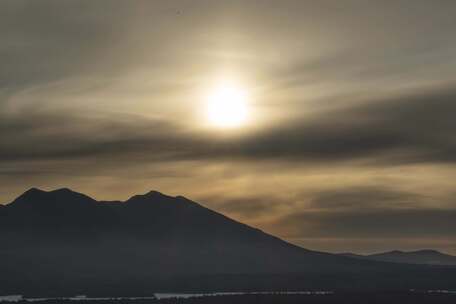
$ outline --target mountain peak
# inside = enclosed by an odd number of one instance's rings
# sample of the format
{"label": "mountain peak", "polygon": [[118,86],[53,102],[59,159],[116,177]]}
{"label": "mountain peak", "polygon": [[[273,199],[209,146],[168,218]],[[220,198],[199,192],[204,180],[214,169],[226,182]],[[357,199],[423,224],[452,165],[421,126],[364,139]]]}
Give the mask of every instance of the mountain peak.
{"label": "mountain peak", "polygon": [[27,206],[31,205],[35,206],[42,205],[47,205],[47,206],[60,204],[61,203],[67,206],[69,204],[84,204],[90,202],[96,202],[93,199],[81,193],[76,192],[68,188],[62,188],[50,191],[46,191],[33,187],[22,194],[13,201],[10,205],[15,206]]}
{"label": "mountain peak", "polygon": [[61,188],[49,191],[47,191],[34,187],[32,187],[26,191],[21,195],[17,198],[24,196],[34,196],[38,195],[55,194],[63,194],[61,195],[68,194],[81,194],[68,188]]}
{"label": "mountain peak", "polygon": [[13,204],[16,203],[26,200],[28,200],[36,198],[41,197],[47,193],[47,192],[38,188],[37,188],[34,187],[29,189],[16,198],[13,202]]}
{"label": "mountain peak", "polygon": [[33,187],[25,191],[22,195],[30,195],[46,193],[47,192],[43,190],[35,187]]}
{"label": "mountain peak", "polygon": [[70,189],[65,187],[66,188],[60,188],[55,190],[49,191],[52,193],[70,194],[76,193],[78,193]]}
{"label": "mountain peak", "polygon": [[175,201],[175,197],[169,196],[158,191],[152,190],[144,194],[141,194],[135,195],[130,198],[125,202],[128,203],[135,203],[133,204],[140,203],[144,203],[165,202]]}
{"label": "mountain peak", "polygon": [[143,195],[146,196],[159,196],[157,197],[164,196],[168,196],[160,192],[155,190],[152,190]]}

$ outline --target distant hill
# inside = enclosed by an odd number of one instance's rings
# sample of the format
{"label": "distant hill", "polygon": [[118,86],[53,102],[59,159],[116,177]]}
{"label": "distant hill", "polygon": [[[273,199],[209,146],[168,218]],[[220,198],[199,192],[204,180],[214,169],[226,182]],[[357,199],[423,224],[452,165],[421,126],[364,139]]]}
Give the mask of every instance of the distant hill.
{"label": "distant hill", "polygon": [[339,255],[343,256],[362,259],[390,262],[399,263],[416,264],[433,265],[451,265],[456,266],[456,256],[445,254],[435,250],[424,249],[426,250],[410,251],[398,251],[398,250],[374,254],[368,255],[362,255],[350,253],[343,253]]}
{"label": "distant hill", "polygon": [[420,266],[379,262],[341,256],[304,249],[224,216],[182,196],[173,197],[154,191],[132,197],[126,201],[99,202],[86,195],[65,188],[47,192],[33,188],[0,209],[0,294],[22,294],[26,293],[43,295],[82,294],[127,295],[149,294],[158,291],[209,291],[343,289],[418,288],[441,289],[456,288],[456,269],[439,268],[431,269]]}

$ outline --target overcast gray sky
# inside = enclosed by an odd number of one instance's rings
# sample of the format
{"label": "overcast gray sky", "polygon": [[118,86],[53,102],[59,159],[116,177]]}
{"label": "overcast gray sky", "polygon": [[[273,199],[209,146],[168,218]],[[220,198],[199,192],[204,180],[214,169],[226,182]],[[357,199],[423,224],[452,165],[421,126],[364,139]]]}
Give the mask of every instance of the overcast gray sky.
{"label": "overcast gray sky", "polygon": [[[121,199],[154,189],[173,195],[184,195],[227,215],[306,247],[323,250],[369,252],[394,249],[436,248],[456,254],[456,2],[451,0],[341,1],[267,1],[42,1],[2,0],[0,9],[0,202],[7,203],[31,186],[49,189],[68,187],[102,200]],[[209,125],[205,116],[207,96],[220,79],[234,80],[248,95],[249,117],[244,125],[225,129]]]}

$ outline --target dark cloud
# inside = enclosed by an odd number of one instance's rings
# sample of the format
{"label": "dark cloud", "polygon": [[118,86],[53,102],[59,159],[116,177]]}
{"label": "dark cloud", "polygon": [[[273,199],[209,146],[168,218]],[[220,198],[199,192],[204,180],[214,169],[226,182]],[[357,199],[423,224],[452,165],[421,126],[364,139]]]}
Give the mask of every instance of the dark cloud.
{"label": "dark cloud", "polygon": [[407,163],[420,162],[455,162],[456,143],[453,130],[456,126],[456,122],[451,115],[456,109],[456,90],[447,88],[440,91],[428,92],[395,98],[383,99],[358,104],[339,109],[325,111],[315,115],[307,121],[303,119],[299,123],[291,122],[287,125],[259,134],[254,138],[247,142],[239,149],[246,155],[260,157],[279,157],[303,160],[321,161],[363,159],[373,162]]}
{"label": "dark cloud", "polygon": [[270,196],[255,196],[245,196],[238,198],[227,198],[222,196],[216,197],[205,197],[201,198],[201,201],[212,205],[219,211],[225,214],[229,214],[232,216],[238,216],[242,218],[258,218],[265,215],[269,215],[280,210],[286,203],[280,198],[274,198]]}
{"label": "dark cloud", "polygon": [[447,89],[436,92],[361,103],[339,109],[327,110],[301,121],[273,127],[241,137],[231,138],[219,138],[207,133],[199,133],[188,130],[182,125],[162,120],[123,116],[76,116],[65,113],[37,114],[22,113],[13,117],[3,115],[0,125],[0,132],[3,141],[0,152],[2,160],[69,158],[100,156],[110,157],[131,155],[141,157],[141,150],[144,159],[157,160],[211,160],[220,159],[293,160],[303,162],[347,161],[358,160],[373,164],[391,164],[452,162],[456,161],[456,139],[454,133],[456,125],[453,115],[456,111],[456,91]]}
{"label": "dark cloud", "polygon": [[314,194],[310,206],[311,208],[331,210],[339,210],[356,209],[357,211],[366,210],[381,210],[387,208],[413,208],[429,198],[418,194],[388,188],[384,186],[361,186],[361,187],[342,189],[327,189],[319,193]]}
{"label": "dark cloud", "polygon": [[354,207],[352,210],[326,210],[297,212],[296,214],[285,217],[274,224],[279,229],[282,236],[292,238],[317,238],[322,237],[345,238],[382,238],[407,237],[420,238],[445,237],[452,238],[456,237],[456,210],[452,209],[436,209],[422,208],[398,209],[356,210]]}
{"label": "dark cloud", "polygon": [[[456,109],[456,89],[451,85],[427,91],[421,88],[417,93],[387,98],[379,97],[380,92],[374,92],[361,103],[339,102],[347,105],[318,111],[312,115],[286,121],[240,137],[226,139],[189,131],[171,119],[167,121],[106,115],[100,118],[85,112],[74,114],[67,112],[41,113],[39,104],[11,116],[0,107],[0,156],[2,161],[56,159],[74,159],[92,157],[116,158],[129,156],[137,160],[216,160],[220,159],[279,160],[306,162],[361,161],[372,164],[455,162],[456,142],[453,131],[456,125],[453,115]],[[219,10],[226,11],[249,29],[247,37],[254,32],[263,33],[256,25],[260,21],[275,22],[273,10],[264,16],[253,13],[250,5],[235,3],[228,6],[209,5],[199,13],[184,2],[165,5],[152,2],[136,1],[134,5],[128,5],[121,1],[64,3],[60,1],[33,2],[29,1],[4,1],[0,10],[0,32],[2,36],[0,78],[5,83],[0,83],[0,106],[10,103],[18,87],[30,87],[76,76],[91,77],[105,77],[119,74],[146,62],[154,67],[170,61],[161,55],[176,49],[178,38],[185,40],[182,26],[193,20],[198,20],[198,28]],[[367,79],[379,82],[383,75],[411,74],[411,68],[421,64],[429,68],[446,63],[442,61],[441,51],[449,53],[453,46],[445,41],[454,22],[450,9],[429,11],[429,3],[418,1],[411,12],[407,5],[399,4],[366,5],[355,1],[346,4],[351,10],[334,10],[339,5],[331,3],[312,4],[313,14],[305,10],[310,3],[290,1],[287,5],[292,9],[284,27],[272,28],[269,34],[274,38],[284,34],[281,30],[288,29],[290,35],[303,35],[301,27],[293,27],[307,18],[295,18],[294,11],[312,15],[317,14],[332,16],[321,30],[335,39],[343,28],[349,31],[353,46],[359,47],[358,35],[366,40],[391,42],[386,49],[368,48],[363,56],[344,46],[310,60],[291,58],[272,63],[271,83],[291,82],[298,87],[308,83],[348,78],[352,80]],[[392,43],[417,32],[416,26],[411,27],[409,23],[417,24],[421,31],[436,33],[426,36],[426,44],[420,39],[411,39],[407,44]],[[166,35],[173,37],[158,47],[138,37],[147,37],[163,41]],[[378,16],[388,16],[390,23],[375,28],[371,22],[380,21]],[[186,17],[177,18],[169,14],[176,8],[185,9]],[[150,27],[149,18],[144,19],[146,12],[159,12],[154,21],[154,27]],[[385,29],[402,24],[401,31],[393,35]],[[181,50],[182,54],[173,53],[178,63],[189,54]],[[434,22],[418,22],[424,15]],[[359,11],[364,12],[355,18],[347,18]],[[248,11],[253,18],[242,18]],[[176,27],[164,27],[173,21]],[[155,25],[163,30],[163,34],[155,30]],[[440,5],[454,6],[449,1]],[[429,60],[423,61],[423,53]],[[197,5],[207,4],[206,0]],[[367,35],[369,31],[377,35]],[[245,9],[237,10],[240,5]]]}
{"label": "dark cloud", "polygon": [[7,1],[0,3],[0,32],[1,40],[0,53],[2,59],[0,63],[0,88],[7,88],[12,89],[43,84],[64,78],[83,75],[87,77],[97,71],[94,67],[104,64],[107,58],[111,58],[119,51],[115,47],[120,39],[124,39],[126,24],[134,12],[132,8],[117,1],[114,6],[108,6],[101,1],[97,3],[78,2],[44,1],[40,2],[28,1]]}
{"label": "dark cloud", "polygon": [[369,187],[361,186],[335,190],[330,190],[312,194],[311,208],[306,208],[284,216],[272,225],[276,229],[281,230],[281,234],[291,238],[345,238],[349,239],[364,238],[397,238],[401,237],[418,238],[452,238],[456,237],[456,209],[449,207],[454,205],[454,197],[450,196],[439,202],[444,203],[446,207],[436,208],[429,204],[429,198],[415,193],[395,190],[387,186],[383,187]]}

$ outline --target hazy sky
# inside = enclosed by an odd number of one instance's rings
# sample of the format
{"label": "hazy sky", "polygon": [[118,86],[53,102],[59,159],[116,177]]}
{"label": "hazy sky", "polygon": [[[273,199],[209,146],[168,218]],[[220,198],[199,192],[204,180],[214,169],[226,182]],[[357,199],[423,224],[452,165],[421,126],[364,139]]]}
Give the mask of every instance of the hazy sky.
{"label": "hazy sky", "polygon": [[[456,0],[314,1],[247,1],[40,1],[2,0],[0,9],[0,202],[7,203],[31,186],[47,189],[69,187],[102,200],[121,199],[154,189],[173,195],[184,195],[225,214],[306,247],[319,250],[368,252],[395,249],[435,248],[456,254]],[[248,94],[250,114],[245,124],[236,128],[217,128],[207,123],[205,98],[216,84],[227,79],[233,81]]]}

